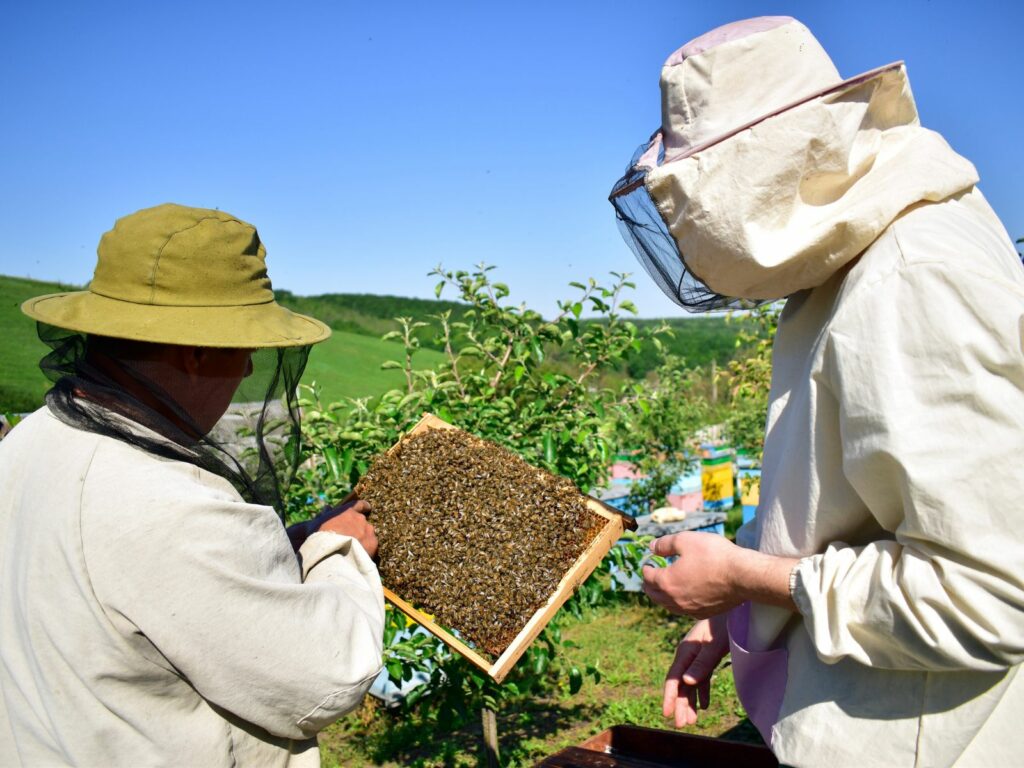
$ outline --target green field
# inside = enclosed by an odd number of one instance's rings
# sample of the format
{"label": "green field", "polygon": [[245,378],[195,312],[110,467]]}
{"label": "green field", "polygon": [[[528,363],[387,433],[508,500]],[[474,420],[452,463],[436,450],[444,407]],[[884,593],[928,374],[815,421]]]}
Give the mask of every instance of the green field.
{"label": "green field", "polygon": [[[316,317],[336,329],[377,337],[396,328],[394,318],[402,316],[428,322],[428,326],[417,330],[416,335],[423,347],[440,350],[442,346],[437,336],[439,328],[434,318],[439,312],[450,311],[453,319],[459,319],[468,306],[457,302],[364,294],[325,294],[314,296],[297,296],[286,290],[277,290],[278,302],[294,311]],[[713,360],[721,367],[735,354],[738,328],[722,316],[688,316],[664,319],[652,318],[631,318],[636,325],[653,327],[665,322],[672,328],[672,334],[661,338],[667,353],[682,359],[686,367],[707,367]],[[660,364],[659,355],[652,344],[640,350],[628,352],[623,369],[632,378],[642,378]],[[553,359],[559,359],[559,350],[553,348],[550,352]]]}
{"label": "green field", "polygon": [[40,405],[44,394],[49,387],[49,383],[38,368],[39,360],[49,349],[38,339],[35,322],[20,312],[21,303],[34,296],[67,290],[69,286],[11,277],[0,277],[0,358],[0,412],[23,412],[35,409]]}
{"label": "green field", "polygon": [[[446,309],[456,318],[467,306],[453,302],[362,294],[327,294],[303,298],[284,290],[278,291],[280,303],[294,310],[317,317],[332,327],[334,336],[314,350],[303,382],[319,382],[325,403],[351,397],[373,396],[405,384],[401,371],[381,371],[381,362],[400,359],[403,350],[397,343],[380,341],[381,335],[398,327],[393,318],[400,315],[426,321]],[[32,296],[74,288],[68,286],[0,275],[0,413],[29,411],[39,406],[48,385],[37,366],[46,349],[36,336],[34,324],[18,310],[21,303]],[[667,352],[682,358],[686,367],[707,366],[713,360],[723,367],[735,352],[738,328],[721,316],[668,319],[674,335],[662,339]],[[652,344],[639,351],[630,351],[617,375],[621,378],[641,379],[657,366],[660,359]],[[433,324],[416,332],[422,348],[415,362],[418,368],[434,367],[442,360],[436,337],[437,327]],[[548,361],[559,364],[559,349],[551,349]],[[639,326],[661,322],[655,319],[636,319]]]}
{"label": "green field", "polygon": [[[49,384],[37,366],[48,348],[38,339],[34,322],[20,312],[19,306],[26,299],[46,293],[68,290],[68,286],[25,279],[0,276],[0,391],[0,412],[27,412],[39,407]],[[402,371],[379,369],[384,361],[401,359],[404,351],[399,344],[374,337],[342,330],[334,330],[330,340],[314,347],[302,382],[309,384],[314,381],[320,385],[324,402],[337,401],[347,397],[375,396],[389,389],[405,386]],[[417,367],[433,367],[441,362],[442,354],[432,350],[420,350],[415,360]]]}
{"label": "green field", "polygon": [[[398,370],[381,370],[380,365],[387,360],[401,360],[404,354],[403,348],[396,342],[384,342],[377,338],[349,332],[334,330],[330,339],[316,346],[312,351],[303,379],[307,385],[315,381],[320,386],[324,403],[333,402],[348,397],[374,396],[393,388],[403,388],[405,384],[404,374]],[[419,350],[413,360],[417,368],[436,367],[442,360],[444,355],[433,350]]]}

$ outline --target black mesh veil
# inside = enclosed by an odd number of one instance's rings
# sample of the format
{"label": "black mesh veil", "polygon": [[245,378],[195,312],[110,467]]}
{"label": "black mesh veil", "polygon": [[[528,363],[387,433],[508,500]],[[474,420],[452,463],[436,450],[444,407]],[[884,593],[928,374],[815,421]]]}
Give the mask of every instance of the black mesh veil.
{"label": "black mesh veil", "polygon": [[[755,302],[723,296],[715,292],[689,270],[674,240],[647,189],[644,181],[650,168],[639,161],[660,142],[660,134],[656,133],[635,152],[624,176],[614,185],[609,199],[616,211],[618,224],[624,238],[648,273],[667,296],[684,308],[692,312],[703,312],[752,306]],[[657,152],[657,165],[664,163],[664,150],[660,147]]]}
{"label": "black mesh veil", "polygon": [[[228,480],[246,501],[271,506],[284,518],[284,495],[294,475],[302,452],[297,387],[311,347],[255,349],[252,356],[252,373],[243,379],[227,412],[205,436],[192,419],[158,384],[134,367],[114,359],[103,351],[109,341],[37,322],[38,337],[52,349],[39,363],[45,375],[55,384],[46,395],[47,405],[58,418],[74,427],[112,437],[156,455],[191,463]],[[146,398],[135,396],[117,379],[131,378],[134,389],[144,388]]]}

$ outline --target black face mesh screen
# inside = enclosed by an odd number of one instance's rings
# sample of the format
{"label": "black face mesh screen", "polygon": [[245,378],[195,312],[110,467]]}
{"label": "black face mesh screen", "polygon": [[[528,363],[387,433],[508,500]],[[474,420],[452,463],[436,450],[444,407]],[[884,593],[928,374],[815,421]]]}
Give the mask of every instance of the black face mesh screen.
{"label": "black face mesh screen", "polygon": [[[624,238],[648,273],[667,296],[691,313],[753,306],[754,302],[722,296],[711,289],[690,271],[645,185],[648,167],[636,165],[657,139],[656,134],[635,152],[626,173],[613,187],[609,199],[616,211],[618,224]],[[659,152],[658,165],[664,161],[663,149]]]}
{"label": "black face mesh screen", "polygon": [[[41,370],[55,384],[46,396],[47,405],[56,416],[73,427],[112,437],[156,455],[191,463],[228,480],[246,501],[272,506],[282,517],[285,509],[283,494],[290,484],[301,457],[300,413],[297,404],[297,387],[309,355],[310,346],[256,350],[252,356],[253,372],[241,382],[227,414],[205,435],[189,415],[158,383],[143,376],[137,369],[111,355],[117,343],[38,323],[38,335],[52,350],[40,361]],[[122,382],[128,378],[144,396],[133,395]]]}

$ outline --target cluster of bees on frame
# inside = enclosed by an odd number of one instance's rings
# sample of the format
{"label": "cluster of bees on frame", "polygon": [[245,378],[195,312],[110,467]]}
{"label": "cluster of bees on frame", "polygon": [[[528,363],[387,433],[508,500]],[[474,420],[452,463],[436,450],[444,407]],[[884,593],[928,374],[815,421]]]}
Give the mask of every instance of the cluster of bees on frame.
{"label": "cluster of bees on frame", "polygon": [[604,519],[588,508],[582,495],[570,481],[533,467],[507,449],[458,430],[432,429],[404,438],[392,451],[378,456],[355,488],[356,495],[372,504],[372,519],[379,541],[379,568],[384,585],[493,657],[501,655],[531,617],[549,599],[563,577],[603,527]]}

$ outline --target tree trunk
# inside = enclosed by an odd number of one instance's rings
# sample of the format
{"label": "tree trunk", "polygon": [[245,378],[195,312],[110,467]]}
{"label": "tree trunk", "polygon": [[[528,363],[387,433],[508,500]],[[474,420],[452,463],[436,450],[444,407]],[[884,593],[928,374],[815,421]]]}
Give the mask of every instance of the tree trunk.
{"label": "tree trunk", "polygon": [[486,707],[482,707],[481,714],[484,746],[486,757],[486,763],[489,768],[499,768],[500,764],[498,737],[497,731],[496,712]]}

